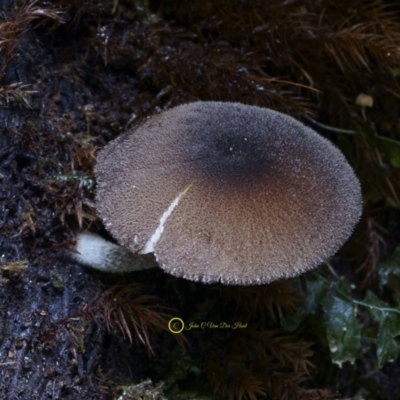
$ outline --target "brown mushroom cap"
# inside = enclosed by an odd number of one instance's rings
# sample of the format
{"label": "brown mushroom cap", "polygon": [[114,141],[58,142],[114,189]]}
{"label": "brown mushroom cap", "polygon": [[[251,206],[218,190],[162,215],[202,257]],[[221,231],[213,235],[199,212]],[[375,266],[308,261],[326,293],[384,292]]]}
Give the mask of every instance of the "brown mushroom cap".
{"label": "brown mushroom cap", "polygon": [[360,217],[362,206],[360,184],[353,171],[340,151],[327,140],[291,117],[268,109],[236,103],[210,102],[197,102],[179,106],[157,115],[138,128],[109,143],[99,154],[95,172],[98,184],[96,197],[97,209],[107,228],[119,243],[136,253],[154,252],[160,266],[166,271],[176,276],[209,283],[219,281],[226,284],[259,284],[297,275],[316,266],[336,252],[349,236]]}

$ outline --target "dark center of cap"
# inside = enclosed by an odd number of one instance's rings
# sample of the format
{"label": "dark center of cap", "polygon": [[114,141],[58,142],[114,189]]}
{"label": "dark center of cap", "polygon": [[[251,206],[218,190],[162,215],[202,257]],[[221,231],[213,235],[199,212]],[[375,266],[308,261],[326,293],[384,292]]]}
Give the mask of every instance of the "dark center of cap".
{"label": "dark center of cap", "polygon": [[269,161],[270,157],[268,156],[269,146],[266,140],[266,135],[259,130],[253,130],[251,126],[246,130],[232,128],[232,121],[229,121],[229,126],[223,127],[208,126],[205,134],[197,129],[191,129],[185,139],[184,154],[183,158],[187,161],[189,168],[189,173],[193,174],[193,178],[206,184],[217,185],[223,187],[247,182],[248,183],[260,178],[268,172]]}

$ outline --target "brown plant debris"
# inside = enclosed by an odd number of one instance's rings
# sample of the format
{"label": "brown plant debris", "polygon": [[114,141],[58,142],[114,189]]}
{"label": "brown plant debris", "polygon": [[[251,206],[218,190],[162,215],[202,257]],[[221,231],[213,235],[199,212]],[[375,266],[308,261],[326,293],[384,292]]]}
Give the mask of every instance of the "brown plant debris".
{"label": "brown plant debris", "polygon": [[311,359],[313,352],[311,348],[311,343],[304,341],[293,335],[289,335],[278,330],[268,330],[259,332],[233,333],[227,342],[212,350],[215,354],[213,358],[209,358],[205,361],[204,370],[208,379],[217,394],[224,398],[232,400],[256,400],[258,395],[266,395],[276,399],[297,399],[303,384],[309,379],[310,370],[313,366]]}
{"label": "brown plant debris", "polygon": [[[22,7],[18,7],[15,12],[9,11],[6,14],[6,20],[0,23],[0,53],[3,57],[2,64],[0,70],[0,80],[2,79],[9,64],[15,55],[16,49],[18,45],[18,40],[22,35],[28,31],[32,22],[36,22],[36,27],[43,23],[47,19],[53,20],[54,22],[61,23],[63,22],[62,15],[65,13],[60,9],[54,6],[40,6],[40,0],[36,0],[31,2],[26,2]],[[10,92],[8,96],[12,96]],[[17,96],[17,92],[14,96]]]}
{"label": "brown plant debris", "polygon": [[26,85],[21,82],[11,84],[0,87],[0,102],[3,106],[5,100],[5,105],[11,101],[23,102],[27,107],[31,108],[29,99],[30,95],[37,92],[37,91],[29,89],[31,85]]}
{"label": "brown plant debris", "polygon": [[237,286],[223,287],[217,288],[219,289],[225,303],[227,303],[233,300],[244,315],[248,314],[253,315],[260,314],[264,315],[264,310],[268,310],[269,315],[275,323],[282,322],[286,314],[294,311],[299,302],[298,294],[298,290],[294,287],[290,281],[281,280],[283,281],[273,282],[270,285],[242,287]]}
{"label": "brown plant debris", "polygon": [[[359,124],[361,120],[349,120],[357,111],[354,99],[360,90],[373,89],[365,85],[365,75],[370,75],[376,67],[390,76],[392,69],[399,64],[399,54],[397,50],[400,42],[400,35],[398,13],[381,0],[367,2],[360,0],[350,3],[331,0],[307,2],[298,1],[284,2],[277,0],[266,2],[254,2],[244,1],[234,6],[230,1],[220,0],[212,2],[193,1],[188,4],[177,1],[161,1],[159,9],[177,24],[191,27],[192,34],[202,43],[223,43],[238,49],[243,56],[256,60],[257,65],[263,65],[262,73],[271,77],[280,77],[318,90],[322,95],[309,90],[301,91],[304,97],[316,99],[324,109],[328,108],[332,121],[349,122],[353,125]],[[398,88],[397,83],[392,79],[393,88]],[[378,81],[374,91],[379,86]],[[228,84],[233,80],[227,79]]]}
{"label": "brown plant debris", "polygon": [[[172,310],[157,304],[158,299],[151,295],[141,294],[144,290],[142,285],[136,283],[124,284],[117,284],[99,294],[81,310],[81,314],[90,319],[100,326],[104,324],[110,332],[119,332],[132,343],[138,339],[147,348],[149,355],[154,355],[154,351],[151,342],[151,338],[155,336],[157,332],[164,331],[168,331],[168,321],[172,318],[167,312]],[[179,335],[175,337],[182,345],[183,337]]]}
{"label": "brown plant debris", "polygon": [[356,271],[361,274],[363,278],[360,286],[360,290],[364,288],[372,277],[375,270],[378,265],[382,260],[382,254],[384,254],[387,247],[385,237],[388,233],[378,222],[373,216],[366,216],[362,222],[366,225],[363,231],[363,235],[364,243],[367,243],[367,246],[364,246],[366,253],[364,260]]}

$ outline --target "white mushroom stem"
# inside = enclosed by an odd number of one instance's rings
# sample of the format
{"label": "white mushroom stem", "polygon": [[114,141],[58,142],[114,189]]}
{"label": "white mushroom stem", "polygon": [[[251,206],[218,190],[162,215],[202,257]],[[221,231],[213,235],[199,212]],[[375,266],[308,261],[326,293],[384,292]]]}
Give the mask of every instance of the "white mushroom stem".
{"label": "white mushroom stem", "polygon": [[157,266],[153,255],[143,255],[141,256],[135,255],[121,246],[112,243],[93,233],[84,232],[77,235],[77,240],[74,252],[69,253],[72,258],[77,262],[83,265],[107,272],[125,272],[134,271],[152,268]]}

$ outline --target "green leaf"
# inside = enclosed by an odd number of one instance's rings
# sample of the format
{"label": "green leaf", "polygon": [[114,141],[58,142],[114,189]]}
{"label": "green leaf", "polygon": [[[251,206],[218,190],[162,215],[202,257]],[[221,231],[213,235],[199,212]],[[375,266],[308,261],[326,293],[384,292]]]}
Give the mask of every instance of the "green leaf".
{"label": "green leaf", "polygon": [[354,363],[358,351],[360,346],[360,326],[356,316],[356,308],[351,300],[343,299],[334,295],[325,297],[323,304],[326,329],[327,329],[327,338],[331,353],[332,362],[336,363],[341,367],[342,363],[346,361]]}
{"label": "green leaf", "polygon": [[168,390],[178,381],[187,379],[191,375],[199,375],[201,371],[200,369],[190,355],[184,349],[178,348],[172,348],[167,354],[164,360],[166,362],[168,362],[169,368],[167,374],[163,376],[163,380],[165,383],[164,389]]}
{"label": "green leaf", "polygon": [[391,307],[387,304],[379,299],[377,297],[373,292],[368,291],[363,303],[370,304],[367,308],[368,312],[374,320],[375,319],[379,324],[379,333],[376,341],[377,349],[377,354],[379,367],[382,367],[386,362],[395,360],[398,356],[400,350],[400,346],[394,338],[400,334],[400,310]]}
{"label": "green leaf", "polygon": [[319,274],[315,274],[307,280],[306,285],[306,290],[304,302],[304,306],[308,315],[315,310],[317,306],[321,304],[322,299],[326,296],[329,288],[329,283],[323,278]]}
{"label": "green leaf", "polygon": [[284,328],[289,331],[295,330],[306,317],[316,312],[316,308],[320,305],[322,300],[325,296],[327,292],[329,287],[329,283],[323,278],[319,275],[314,273],[308,275],[306,280],[305,287],[301,294],[302,303],[297,308],[295,313],[291,315],[286,317],[282,324]]}
{"label": "green leaf", "polygon": [[400,246],[397,246],[393,253],[385,262],[381,263],[378,267],[378,275],[380,279],[380,284],[384,285],[388,284],[389,276],[392,275],[400,276]]}
{"label": "green leaf", "polygon": [[368,398],[369,392],[364,388],[360,388],[357,392],[353,397],[352,400],[364,400]]}
{"label": "green leaf", "polygon": [[396,146],[392,145],[391,148],[389,155],[390,164],[395,168],[400,168],[400,151]]}
{"label": "green leaf", "polygon": [[394,361],[398,357],[399,351],[399,345],[390,331],[389,327],[385,324],[383,324],[379,331],[377,342],[377,350],[378,364],[380,369],[387,362]]}
{"label": "green leaf", "polygon": [[395,168],[400,168],[400,148],[392,143],[386,142],[382,142],[381,141],[380,146],[385,152],[387,156],[391,166]]}

